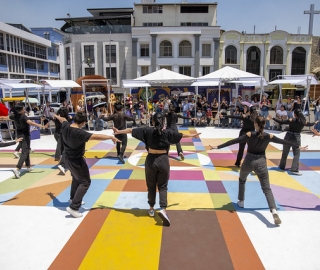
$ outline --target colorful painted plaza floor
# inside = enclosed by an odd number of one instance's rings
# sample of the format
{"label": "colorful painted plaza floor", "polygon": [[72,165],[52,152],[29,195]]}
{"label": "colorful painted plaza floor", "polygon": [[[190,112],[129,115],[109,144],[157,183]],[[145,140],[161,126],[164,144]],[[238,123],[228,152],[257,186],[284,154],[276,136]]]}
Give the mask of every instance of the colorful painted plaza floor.
{"label": "colorful painted plaza floor", "polygon": [[[238,149],[237,145],[219,150],[209,150],[208,145],[216,145],[236,137],[239,131],[209,127],[196,129],[180,129],[184,133],[202,132],[200,139],[181,139],[186,160],[180,161],[173,146],[170,152],[171,168],[168,197],[169,204],[168,213],[172,223],[171,227],[162,227],[160,217],[150,218],[147,214],[147,192],[144,177],[144,162],[146,155],[143,144],[130,137],[126,153],[126,163],[121,165],[116,157],[115,147],[111,141],[90,141],[87,145],[86,156],[92,179],[92,184],[84,199],[83,218],[77,219],[71,217],[65,210],[68,205],[71,177],[69,171],[65,176],[60,175],[53,158],[55,143],[52,135],[33,141],[31,146],[36,150],[30,157],[35,170],[23,174],[20,179],[15,179],[10,169],[15,167],[17,160],[13,158],[13,146],[0,149],[0,269],[190,269],[320,269],[320,231],[320,138],[304,133],[302,137],[302,145],[309,145],[309,150],[301,153],[300,166],[302,176],[291,175],[277,169],[282,149],[281,145],[270,145],[267,150],[268,165],[272,188],[283,224],[276,226],[268,209],[266,200],[255,175],[249,175],[246,187],[245,209],[240,209],[236,206],[239,169],[233,166]],[[285,133],[276,133],[282,139]],[[286,167],[291,165],[291,156]],[[111,130],[101,132],[111,134]]]}

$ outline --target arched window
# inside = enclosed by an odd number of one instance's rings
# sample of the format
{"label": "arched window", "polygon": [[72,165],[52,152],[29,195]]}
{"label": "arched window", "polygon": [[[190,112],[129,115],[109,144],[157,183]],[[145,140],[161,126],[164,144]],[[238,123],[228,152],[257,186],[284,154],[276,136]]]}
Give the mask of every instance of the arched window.
{"label": "arched window", "polygon": [[294,49],[292,53],[292,62],[291,75],[298,75],[305,74],[306,55],[306,51],[305,49],[301,47],[298,47]]}
{"label": "arched window", "polygon": [[191,49],[192,51],[191,43],[189,41],[183,40],[185,41],[181,41],[179,45],[179,57],[191,57],[192,55]]}
{"label": "arched window", "polygon": [[260,61],[261,53],[259,48],[255,46],[251,46],[247,51],[247,55],[246,59],[247,61],[246,67],[246,71],[257,75],[260,75]]}
{"label": "arched window", "polygon": [[271,49],[270,56],[270,64],[283,64],[283,49],[279,46],[275,46]]}
{"label": "arched window", "polygon": [[235,46],[231,45],[230,44],[227,48],[226,46],[225,53],[225,64],[237,64],[237,50]]}
{"label": "arched window", "polygon": [[172,45],[170,41],[166,40],[165,40],[160,43],[160,57],[172,57]]}

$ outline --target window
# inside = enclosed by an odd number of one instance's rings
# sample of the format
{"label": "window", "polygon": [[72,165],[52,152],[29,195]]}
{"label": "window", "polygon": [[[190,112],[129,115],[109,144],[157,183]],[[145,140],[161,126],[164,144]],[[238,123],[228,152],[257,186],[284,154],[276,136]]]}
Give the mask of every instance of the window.
{"label": "window", "polygon": [[25,62],[25,68],[28,69],[36,69],[36,61],[31,59],[27,59],[26,57]]}
{"label": "window", "polygon": [[163,6],[161,5],[146,5],[144,6],[143,7],[143,13],[162,13],[163,11]]}
{"label": "window", "polygon": [[261,55],[259,47],[253,46],[247,50],[247,64],[246,71],[257,75],[260,75],[260,55]]}
{"label": "window", "polygon": [[38,70],[42,70],[43,72],[44,68],[44,62],[42,61],[37,61],[37,64]]}
{"label": "window", "polygon": [[211,57],[211,44],[202,44],[202,57]]}
{"label": "window", "polygon": [[207,5],[200,6],[188,5],[182,5],[180,8],[180,12],[183,13],[209,13],[209,9]]}
{"label": "window", "polygon": [[0,50],[4,50],[5,46],[4,48],[4,37],[3,33],[0,33]]}
{"label": "window", "polygon": [[179,73],[187,76],[191,76],[191,67],[189,66],[180,66],[179,69]]}
{"label": "window", "polygon": [[47,59],[47,55],[46,48],[41,46],[36,46],[36,57],[43,59]]}
{"label": "window", "polygon": [[[111,52],[110,49],[109,51],[110,45],[106,45],[105,47],[106,55],[106,63],[116,63],[116,56],[117,58],[116,49],[116,45],[111,45]],[[111,59],[110,57],[111,55]]]}
{"label": "window", "polygon": [[237,64],[237,50],[235,46],[229,45],[231,46],[227,46],[225,50],[225,64]]}
{"label": "window", "polygon": [[66,72],[67,70],[67,79],[70,80],[71,80],[71,69],[67,69]]}
{"label": "window", "polygon": [[141,76],[143,76],[149,74],[149,66],[141,66]]}
{"label": "window", "polygon": [[66,64],[69,65],[71,64],[70,59],[70,49],[68,46],[66,49]]}
{"label": "window", "polygon": [[2,53],[0,53],[0,65],[7,65],[6,54]]}
{"label": "window", "polygon": [[306,51],[305,49],[301,47],[298,47],[294,49],[292,53],[292,62],[291,75],[298,75],[305,74],[306,55]]}
{"label": "window", "polygon": [[8,56],[8,62],[9,72],[12,72],[12,64],[11,57],[13,56],[9,55]]}
{"label": "window", "polygon": [[270,56],[270,64],[283,64],[283,49],[279,46],[275,46],[271,49]]}
{"label": "window", "polygon": [[11,48],[11,52],[14,52],[14,43],[13,36],[10,36]]}
{"label": "window", "polygon": [[50,40],[50,32],[44,32],[44,37],[45,39]]}
{"label": "window", "polygon": [[140,44],[140,56],[143,57],[149,57],[149,44]]}
{"label": "window", "polygon": [[189,41],[183,40],[185,41],[181,41],[179,45],[179,57],[190,57],[192,56],[191,49],[192,49],[191,44]]}
{"label": "window", "polygon": [[58,64],[56,64],[50,63],[50,72],[57,73],[60,71],[60,68]]}
{"label": "window", "polygon": [[170,41],[165,40],[160,43],[160,57],[172,57],[172,45]]}
{"label": "window", "polygon": [[282,75],[282,70],[280,69],[270,69],[269,74],[269,81],[276,79],[276,78],[278,75]]}
{"label": "window", "polygon": [[35,55],[34,44],[24,41],[23,42],[23,47],[24,55],[32,56],[34,57]]}
{"label": "window", "polygon": [[84,58],[86,59],[90,58],[90,62],[93,63],[95,62],[94,53],[94,46],[92,45],[88,45],[90,46],[84,46]]}
{"label": "window", "polygon": [[10,35],[6,34],[6,41],[7,51],[10,51],[10,47],[9,36]]}
{"label": "window", "polygon": [[208,23],[206,22],[181,22],[180,25],[183,26],[208,26]]}
{"label": "window", "polygon": [[85,68],[85,76],[91,75],[95,75],[95,69],[93,68]]}
{"label": "window", "polygon": [[206,75],[210,73],[210,66],[203,66],[202,69],[202,76]]}
{"label": "window", "polygon": [[146,22],[148,23],[143,23],[143,27],[150,27],[163,26],[163,23],[161,22]]}
{"label": "window", "polygon": [[162,68],[172,71],[172,66],[160,66],[160,69],[164,69]]}
{"label": "window", "polygon": [[48,56],[52,57],[56,56],[54,54],[54,48],[49,48],[48,51]]}
{"label": "window", "polygon": [[[117,71],[116,67],[111,67],[111,84],[116,85],[117,85]],[[110,77],[110,70],[108,66],[106,69],[106,78],[109,79]]]}

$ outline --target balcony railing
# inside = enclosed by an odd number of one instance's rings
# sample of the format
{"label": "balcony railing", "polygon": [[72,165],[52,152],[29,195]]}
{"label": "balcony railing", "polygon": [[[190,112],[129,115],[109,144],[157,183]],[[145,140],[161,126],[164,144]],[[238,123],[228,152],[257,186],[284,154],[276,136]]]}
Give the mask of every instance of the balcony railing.
{"label": "balcony railing", "polygon": [[74,26],[70,27],[65,30],[66,33],[75,34],[102,34],[117,33],[131,33],[131,25],[114,25],[110,26],[106,25],[102,25],[92,26],[85,25],[83,26]]}

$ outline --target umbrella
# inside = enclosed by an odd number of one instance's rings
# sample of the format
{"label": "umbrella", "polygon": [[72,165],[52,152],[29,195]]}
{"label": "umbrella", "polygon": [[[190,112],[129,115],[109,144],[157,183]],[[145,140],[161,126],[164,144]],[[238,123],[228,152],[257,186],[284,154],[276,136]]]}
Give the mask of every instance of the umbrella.
{"label": "umbrella", "polygon": [[247,106],[248,108],[252,106],[252,104],[248,102],[244,101],[245,102],[241,102],[241,104]]}
{"label": "umbrella", "polygon": [[9,109],[8,111],[8,109],[4,104],[0,103],[0,116],[8,116]]}
{"label": "umbrella", "polygon": [[100,102],[102,103],[98,103],[94,105],[93,104],[93,109],[97,108],[97,107],[101,108],[102,107],[106,107],[104,106],[108,103],[104,102]]}
{"label": "umbrella", "polygon": [[195,95],[195,93],[191,92],[184,92],[179,95],[180,96],[186,96]]}

